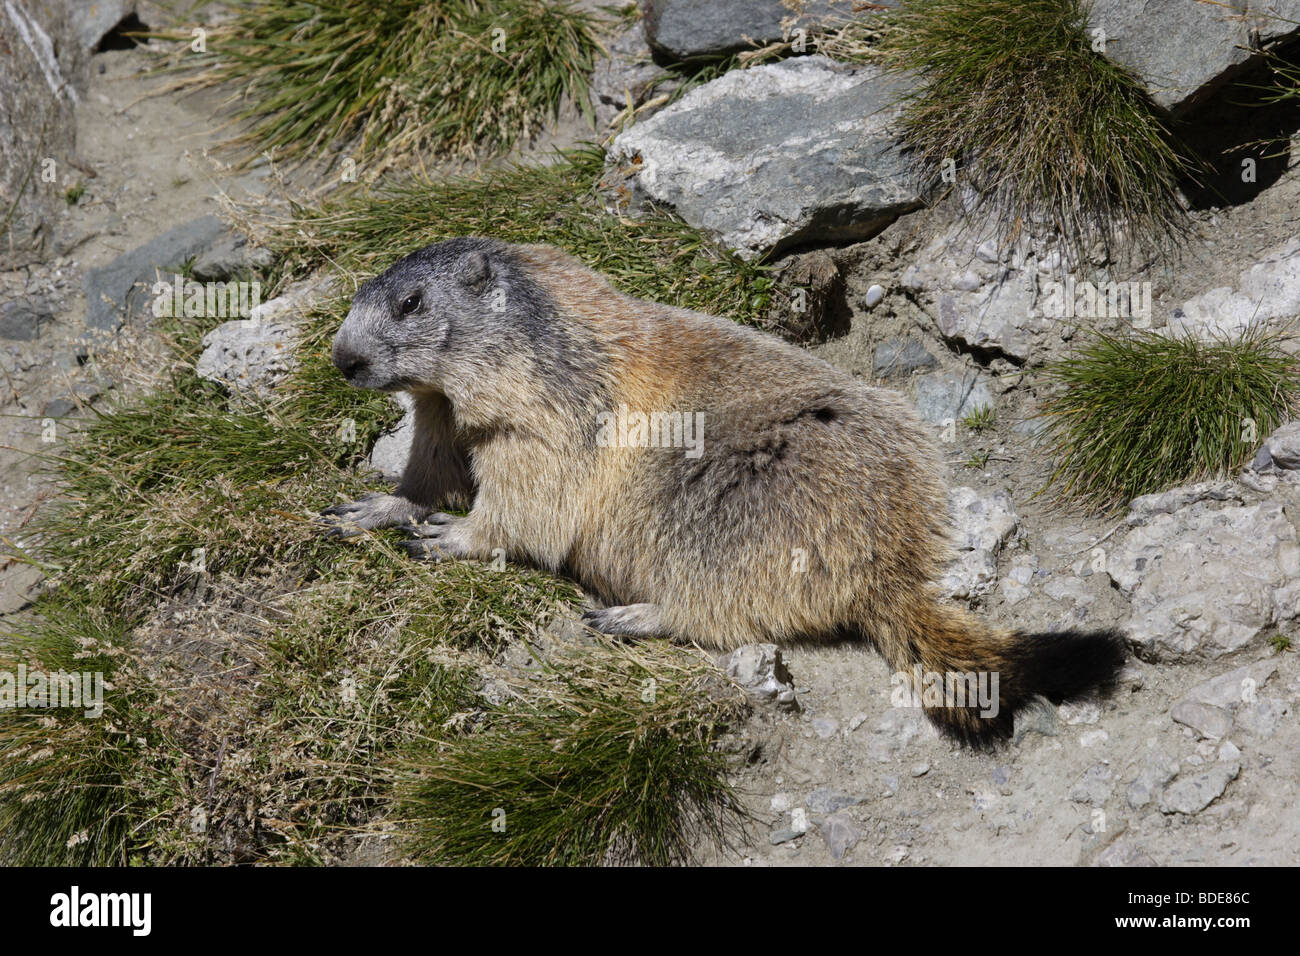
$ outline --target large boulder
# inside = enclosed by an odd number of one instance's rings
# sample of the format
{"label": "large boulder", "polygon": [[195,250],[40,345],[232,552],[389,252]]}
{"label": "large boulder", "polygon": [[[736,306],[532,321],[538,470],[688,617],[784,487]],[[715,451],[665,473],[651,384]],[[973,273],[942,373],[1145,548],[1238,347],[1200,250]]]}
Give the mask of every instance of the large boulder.
{"label": "large boulder", "polygon": [[743,258],[752,258],[801,242],[829,243],[868,238],[905,212],[921,205],[923,197],[896,135],[897,100],[909,87],[909,81],[870,67],[852,68],[819,55],[731,72],[686,94],[675,104],[618,135],[609,148],[608,159],[626,178],[633,195],[669,205],[691,225],[714,232]]}
{"label": "large boulder", "polygon": [[1223,0],[1219,3],[1196,0],[1092,0],[1089,23],[1095,40],[1102,41],[1106,57],[1130,70],[1142,81],[1155,104],[1176,113],[1189,111],[1259,57],[1260,47],[1300,31],[1300,0]]}
{"label": "large boulder", "polygon": [[75,159],[75,122],[73,110],[80,97],[74,83],[82,64],[73,22],[58,3],[34,3],[12,0],[0,9],[0,97],[5,106],[0,112],[0,215],[8,218],[0,232],[0,269],[14,268],[44,259],[52,242],[51,222],[65,192],[80,176],[71,162]]}
{"label": "large boulder", "polygon": [[[797,28],[812,34],[854,17],[858,0],[641,0],[642,19],[646,40],[662,56],[676,60],[719,56],[742,49],[788,39]],[[889,0],[885,5],[897,6],[896,0]]]}

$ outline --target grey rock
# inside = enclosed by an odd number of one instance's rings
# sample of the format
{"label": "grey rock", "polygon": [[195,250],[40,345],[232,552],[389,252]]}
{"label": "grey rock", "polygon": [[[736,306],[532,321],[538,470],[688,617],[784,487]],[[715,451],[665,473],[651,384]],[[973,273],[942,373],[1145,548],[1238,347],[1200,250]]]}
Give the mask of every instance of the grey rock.
{"label": "grey rock", "polygon": [[991,776],[993,783],[999,786],[1005,786],[1009,782],[1011,775],[1011,768],[1004,766],[994,767]]}
{"label": "grey rock", "polygon": [[1277,664],[1271,661],[1261,661],[1253,664],[1241,666],[1202,683],[1192,688],[1183,699],[1184,702],[1198,702],[1233,713],[1243,705],[1257,699],[1257,691],[1277,672]]}
{"label": "grey rock", "polygon": [[813,729],[817,737],[824,739],[835,736],[839,729],[838,721],[822,718],[813,719]]}
{"label": "grey rock", "polygon": [[1035,313],[1038,290],[1035,262],[1027,244],[981,257],[978,253],[983,246],[979,232],[954,225],[922,250],[900,278],[900,285],[912,294],[945,339],[960,346],[999,353],[1018,362],[1039,359],[1060,347],[1061,329],[1059,321]]}
{"label": "grey rock", "polygon": [[1144,758],[1142,766],[1137,775],[1127,788],[1126,799],[1130,807],[1139,809],[1150,804],[1158,793],[1177,775],[1179,769],[1178,762],[1160,753],[1150,752]]}
{"label": "grey rock", "polygon": [[1050,424],[1049,420],[1045,417],[1030,417],[1013,422],[1012,429],[1015,433],[1033,439],[1037,438],[1046,432]]}
{"label": "grey rock", "polygon": [[1201,738],[1217,740],[1226,736],[1232,728],[1232,717],[1225,710],[1203,703],[1192,701],[1184,701],[1175,705],[1171,710],[1171,716],[1173,720],[1195,730]]}
{"label": "grey rock", "polygon": [[1231,782],[1236,779],[1240,771],[1239,759],[1232,758],[1218,761],[1202,772],[1180,777],[1165,787],[1159,801],[1159,809],[1166,814],[1178,813],[1186,815],[1194,815],[1202,811],[1224,793]]}
{"label": "grey rock", "polygon": [[45,576],[40,569],[26,565],[18,565],[0,573],[0,615],[7,615],[28,608],[41,592]]}
{"label": "grey rock", "polygon": [[805,831],[800,831],[789,828],[773,831],[769,835],[769,843],[774,846],[786,843],[805,835]]}
{"label": "grey rock", "polygon": [[754,644],[743,646],[716,659],[718,666],[751,696],[759,701],[780,703],[784,700],[793,701],[794,690],[791,676],[784,662],[779,648],[774,644]]}
{"label": "grey rock", "polygon": [[[1260,39],[1276,39],[1295,32],[1294,21],[1300,20],[1300,7],[1291,0],[1227,0],[1223,3],[1188,3],[1181,0],[1092,0],[1089,28],[1105,30],[1105,56],[1136,74],[1156,104],[1174,112],[1184,112],[1196,106],[1258,57],[1251,33],[1256,32]],[[1270,12],[1279,12],[1294,23],[1264,15]]]}
{"label": "grey rock", "polygon": [[60,397],[44,403],[41,414],[43,418],[60,418],[72,413],[77,407],[77,403],[70,398]]}
{"label": "grey rock", "polygon": [[[0,245],[0,272],[47,260],[56,243],[54,231],[66,208],[62,194],[82,176],[69,162],[75,158],[76,119],[73,111],[80,98],[73,79],[80,74],[84,58],[75,36],[73,0],[44,0],[38,3],[0,3],[0,140],[0,201],[5,221],[3,241]],[[38,160],[53,160],[57,182],[43,184]]]}
{"label": "grey rock", "polygon": [[32,341],[40,338],[40,328],[53,322],[53,316],[50,306],[45,301],[34,300],[14,300],[5,302],[0,308],[0,338],[18,341]]}
{"label": "grey rock", "polygon": [[625,179],[634,198],[646,198],[670,206],[692,226],[713,232],[742,257],[750,259],[801,241],[830,243],[870,237],[899,215],[923,203],[909,162],[900,148],[896,126],[898,96],[910,88],[909,82],[871,67],[853,68],[816,55],[731,72],[686,94],[679,101],[618,135],[610,145],[606,159]]}
{"label": "grey rock", "polygon": [[225,230],[218,217],[207,215],[178,226],[142,246],[124,254],[105,266],[89,270],[82,279],[87,301],[87,325],[90,329],[112,332],[120,328],[126,315],[144,315],[151,288],[161,275],[163,281],[171,281],[172,274],[187,260],[197,256],[215,243]]}
{"label": "grey rock", "polygon": [[951,490],[949,498],[954,530],[955,558],[945,570],[939,582],[941,593],[951,598],[966,599],[988,592],[997,582],[997,556],[1016,531],[1020,522],[1009,493],[1002,489],[984,496],[972,487],[960,486]]}
{"label": "grey rock", "polygon": [[245,236],[233,233],[226,233],[195,261],[192,270],[193,277],[201,282],[212,281],[224,281],[251,273],[256,268],[270,266],[274,260],[273,255],[267,250],[249,244]]}
{"label": "grey rock", "polygon": [[1288,625],[1300,611],[1300,541],[1279,500],[1267,500],[1255,505],[1215,507],[1213,502],[1201,500],[1170,513],[1157,513],[1131,529],[1107,556],[1106,571],[1131,604],[1131,613],[1121,629],[1150,656],[1167,662],[1212,659],[1262,644],[1266,629]]}
{"label": "grey rock", "polygon": [[1300,469],[1300,419],[1282,425],[1267,438],[1251,465],[1253,470],[1260,471]]}
{"label": "grey rock", "polygon": [[1144,524],[1155,515],[1170,514],[1194,504],[1204,502],[1243,501],[1240,491],[1232,481],[1207,481],[1179,487],[1162,492],[1142,496],[1131,500],[1125,522],[1131,525]]}
{"label": "grey rock", "polygon": [[1009,604],[1017,604],[1030,596],[1031,586],[1035,579],[1038,565],[1038,557],[1032,554],[1020,554],[1013,558],[1011,566],[1000,580],[1000,590],[1004,600]]}
{"label": "grey rock", "polygon": [[965,417],[982,408],[992,407],[993,399],[987,384],[975,373],[962,373],[934,372],[913,379],[911,391],[914,404],[924,420],[933,424],[958,423]]}
{"label": "grey rock", "polygon": [[664,56],[678,60],[719,56],[757,45],[763,45],[789,38],[793,29],[801,28],[811,34],[855,16],[855,0],[807,0],[802,5],[802,15],[796,15],[792,7],[780,0],[641,0],[645,35],[650,44]]}
{"label": "grey rock", "polygon": [[830,814],[842,809],[862,803],[862,798],[828,787],[817,789],[809,793],[805,801],[805,805],[810,812],[821,814]]}
{"label": "grey rock", "polygon": [[1284,701],[1274,698],[1261,697],[1251,703],[1243,703],[1235,715],[1235,726],[1249,734],[1260,739],[1268,739],[1274,735],[1290,711],[1289,705]]}
{"label": "grey rock", "polygon": [[[634,109],[643,105],[654,86],[656,79],[664,76],[665,71],[653,62],[651,50],[646,40],[641,24],[632,24],[607,44],[608,56],[602,56],[597,60],[589,84],[590,97],[598,125],[603,129],[609,126],[628,105],[629,96]],[[665,82],[663,92],[668,92],[671,87]]]}
{"label": "grey rock", "polygon": [[1095,598],[1093,594],[1079,577],[1063,574],[1051,577],[1043,587],[1043,593],[1053,600],[1079,606],[1086,607],[1094,603]]}
{"label": "grey rock", "polygon": [[1120,839],[1099,853],[1096,862],[1099,867],[1150,867],[1158,864],[1140,847],[1127,840]]}
{"label": "grey rock", "polygon": [[837,860],[842,859],[848,851],[860,841],[861,835],[848,815],[841,813],[836,813],[826,818],[820,827],[820,831],[830,850],[833,858]]}
{"label": "grey rock", "polygon": [[1091,767],[1081,775],[1069,791],[1071,801],[1095,805],[1104,804],[1113,789],[1113,772],[1109,766],[1099,763]]}
{"label": "grey rock", "polygon": [[68,5],[72,16],[72,24],[79,44],[82,50],[87,53],[94,51],[109,33],[130,15],[136,12],[136,0],[93,0],[86,2],[82,1]]}
{"label": "grey rock", "polygon": [[1049,737],[1060,736],[1060,727],[1056,709],[1045,702],[1040,702],[1025,707],[1015,713],[1013,739],[1017,744],[1030,733],[1036,733]]}
{"label": "grey rock", "polygon": [[937,359],[914,339],[894,339],[882,343],[876,347],[873,357],[873,374],[882,378],[898,375],[907,375],[915,371],[932,368],[937,365]]}
{"label": "grey rock", "polygon": [[236,393],[245,393],[264,398],[269,396],[275,387],[294,370],[297,363],[295,352],[301,328],[294,323],[235,320],[220,325],[203,337],[204,349],[194,368],[199,377],[223,384]]}

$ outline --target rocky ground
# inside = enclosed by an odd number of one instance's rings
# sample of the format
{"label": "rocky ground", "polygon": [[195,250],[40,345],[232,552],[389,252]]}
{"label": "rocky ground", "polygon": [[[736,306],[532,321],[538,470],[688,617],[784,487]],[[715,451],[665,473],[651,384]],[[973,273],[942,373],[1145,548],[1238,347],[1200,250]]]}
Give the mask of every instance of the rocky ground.
{"label": "rocky ground", "polygon": [[[742,841],[724,851],[700,848],[706,862],[755,865],[1174,864],[1284,865],[1299,862],[1300,662],[1285,645],[1300,612],[1300,426],[1284,427],[1241,476],[1136,500],[1126,513],[1101,519],[1036,498],[1052,467],[1035,441],[1039,364],[1067,350],[1070,332],[1044,312],[1044,284],[1060,273],[1052,249],[1027,241],[1004,251],[914,190],[889,143],[887,116],[843,136],[843,120],[862,111],[863,73],[825,62],[793,60],[722,78],[731,86],[645,114],[609,147],[612,170],[631,165],[632,202],[654,197],[748,256],[777,250],[789,266],[820,270],[830,292],[808,345],[833,364],[911,395],[940,438],[949,465],[959,551],[944,588],[998,625],[1036,630],[1120,626],[1135,652],[1114,695],[1095,703],[1039,708],[1017,723],[1015,742],[989,755],[960,750],[938,738],[917,710],[893,706],[889,670],[876,654],[859,647],[791,647],[745,650],[725,663],[756,691],[753,715],[731,743],[748,758],[735,777],[753,817]],[[126,307],[131,284],[188,261],[223,278],[248,254],[221,220],[220,194],[254,201],[270,192],[268,166],[238,174],[216,153],[218,93],[166,94],[140,49],[99,49],[103,33],[83,50],[88,81],[75,106],[75,150],[48,188],[46,248],[1,273],[4,445],[0,452],[0,534],[15,544],[49,490],[38,460],[115,393],[148,386],[165,346],[142,310],[119,331],[100,318],[107,303]],[[1255,317],[1283,328],[1300,313],[1300,175],[1288,160],[1299,120],[1282,114],[1269,134],[1289,155],[1249,197],[1196,208],[1186,256],[1123,270],[1099,256],[1092,275],[1151,283],[1151,328],[1232,329]],[[648,50],[637,26],[598,71],[597,103],[608,120],[647,74]],[[0,572],[0,614],[20,613],[42,581],[40,570],[11,560]],[[1222,106],[1204,83],[1181,78],[1164,105],[1212,116]],[[828,155],[813,196],[793,197],[781,189],[794,158]],[[669,2],[663,50],[710,35],[703,24],[674,33]],[[961,420],[982,405],[994,408],[993,424],[977,432]],[[550,142],[591,135],[570,121]],[[164,15],[143,1],[133,6],[146,24]],[[859,161],[874,172],[847,182],[842,173]],[[780,125],[791,111],[802,118],[799,137]]]}

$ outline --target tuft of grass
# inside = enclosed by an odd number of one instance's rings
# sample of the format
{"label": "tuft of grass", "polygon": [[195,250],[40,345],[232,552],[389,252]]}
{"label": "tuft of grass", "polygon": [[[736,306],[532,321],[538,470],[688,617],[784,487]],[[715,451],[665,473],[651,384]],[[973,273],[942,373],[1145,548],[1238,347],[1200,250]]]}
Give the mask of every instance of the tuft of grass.
{"label": "tuft of grass", "polygon": [[604,170],[603,150],[589,146],[556,154],[549,164],[507,165],[482,174],[432,182],[419,177],[299,211],[290,223],[273,229],[263,240],[284,257],[287,269],[306,270],[330,263],[362,279],[382,271],[403,255],[428,244],[459,235],[487,235],[513,242],[556,244],[607,276],[628,294],[721,315],[746,323],[759,323],[777,293],[769,270],[722,250],[680,220],[666,214],[651,214],[640,220],[621,220],[605,214],[596,186]]}
{"label": "tuft of grass", "polygon": [[1177,245],[1187,228],[1177,185],[1194,166],[1136,80],[1093,49],[1085,8],[1075,0],[916,0],[889,14],[880,49],[887,68],[916,75],[919,88],[905,99],[904,137],[928,177],[938,181],[942,169],[953,168],[958,182],[975,188],[981,204],[996,216],[1002,241],[1010,243],[1037,223],[1052,228],[1079,262],[1098,241],[1113,255],[1134,249],[1167,252]]}
{"label": "tuft of grass", "polygon": [[993,427],[996,422],[996,411],[992,405],[982,405],[975,408],[961,419],[963,426],[972,431],[978,433]]}
{"label": "tuft of grass", "polygon": [[310,160],[321,150],[340,156],[345,147],[369,180],[406,159],[432,153],[472,156],[505,151],[529,139],[571,99],[588,112],[587,81],[599,46],[595,33],[599,20],[567,0],[436,0],[254,0],[235,9],[233,19],[209,32],[206,56],[181,50],[175,66],[192,71],[181,80],[185,86],[229,85],[236,89],[237,118],[252,125],[234,141],[255,156],[270,150],[291,161]]}
{"label": "tuft of grass", "polygon": [[724,845],[745,816],[724,777],[728,759],[717,744],[724,727],[741,713],[744,699],[700,655],[666,646],[635,648],[600,642],[591,647],[562,649],[529,675],[498,670],[493,675],[512,691],[509,700],[484,714],[485,727],[448,745],[429,747],[404,763],[398,800],[403,816],[409,819],[408,844],[416,859],[430,863],[464,865],[592,865],[630,863],[665,865],[686,861],[701,836]]}
{"label": "tuft of grass", "polygon": [[1291,638],[1287,635],[1278,632],[1269,638],[1269,642],[1274,649],[1279,654],[1291,649],[1293,645]]}
{"label": "tuft of grass", "polygon": [[64,198],[66,205],[73,206],[81,199],[85,192],[85,187],[84,183],[77,183],[65,189]]}
{"label": "tuft of grass", "polygon": [[1239,338],[1210,341],[1140,332],[1125,337],[1099,334],[1072,357],[1046,366],[1043,374],[1061,390],[1045,402],[1046,427],[1043,435],[1058,463],[1048,482],[1064,496],[1074,496],[1098,508],[1117,509],[1136,497],[1183,483],[1223,475],[1243,465],[1266,435],[1300,409],[1300,372],[1295,359],[1280,348],[1280,335],[1255,328]]}

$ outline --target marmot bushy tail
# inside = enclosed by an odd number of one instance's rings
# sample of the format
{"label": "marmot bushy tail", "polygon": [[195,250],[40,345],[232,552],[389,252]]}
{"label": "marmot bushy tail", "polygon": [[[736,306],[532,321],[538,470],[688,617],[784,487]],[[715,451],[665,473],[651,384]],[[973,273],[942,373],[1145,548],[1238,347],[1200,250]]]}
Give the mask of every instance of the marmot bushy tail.
{"label": "marmot bushy tail", "polygon": [[[609,634],[668,637],[723,649],[751,643],[845,638],[873,642],[941,728],[974,745],[1008,736],[1014,711],[1040,693],[1060,701],[1105,685],[1123,662],[1122,641],[1112,633],[1024,635],[995,630],[935,598],[933,584],[950,554],[942,457],[908,404],[895,393],[863,383],[799,348],[727,320],[629,297],[557,248],[455,238],[410,254],[360,288],[334,343],[334,362],[353,385],[412,394],[417,434],[397,492],[329,509],[328,513],[366,528],[403,526],[416,537],[406,547],[415,557],[489,560],[498,555],[572,576],[606,606],[585,615],[591,625]],[[466,518],[435,511],[473,501]]]}
{"label": "marmot bushy tail", "polygon": [[916,697],[930,719],[947,734],[977,748],[1012,737],[1015,714],[1040,695],[1055,703],[1078,699],[1109,688],[1126,658],[1123,637],[1116,631],[1020,632],[990,627],[964,609],[930,600],[918,600],[911,615],[892,627],[883,629],[875,642],[897,674],[907,678],[907,690]]}

